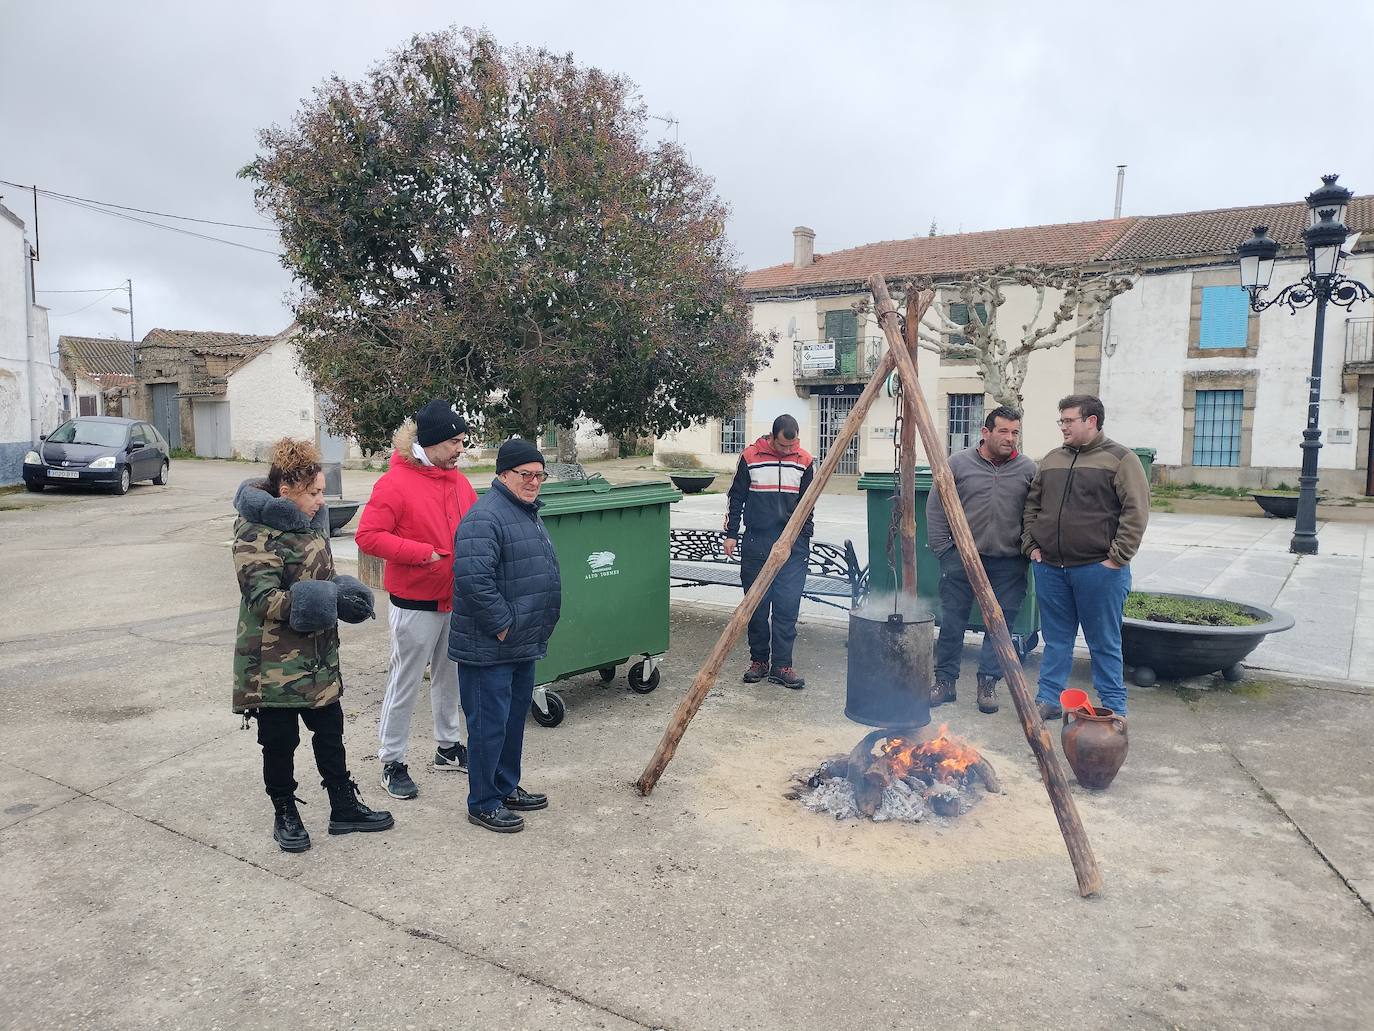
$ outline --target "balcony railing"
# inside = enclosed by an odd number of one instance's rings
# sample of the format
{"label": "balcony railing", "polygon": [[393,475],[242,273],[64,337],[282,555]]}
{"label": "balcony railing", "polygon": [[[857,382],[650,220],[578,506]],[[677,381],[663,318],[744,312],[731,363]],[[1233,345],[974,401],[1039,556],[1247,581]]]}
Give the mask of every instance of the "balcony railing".
{"label": "balcony railing", "polygon": [[1345,364],[1374,364],[1374,318],[1347,318],[1346,323]]}
{"label": "balcony railing", "polygon": [[867,381],[881,362],[885,338],[877,336],[869,336],[850,343],[823,341],[805,341],[794,343],[794,381],[799,382],[822,382],[852,380]]}

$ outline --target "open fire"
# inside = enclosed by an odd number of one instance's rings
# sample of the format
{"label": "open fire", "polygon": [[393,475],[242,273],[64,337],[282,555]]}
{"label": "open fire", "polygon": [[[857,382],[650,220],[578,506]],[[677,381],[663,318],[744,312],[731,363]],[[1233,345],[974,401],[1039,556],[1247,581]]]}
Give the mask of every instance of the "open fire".
{"label": "open fire", "polygon": [[891,820],[918,822],[933,814],[950,818],[968,810],[987,792],[1000,793],[1000,785],[990,763],[965,740],[950,733],[944,724],[932,735],[927,731],[918,731],[912,736],[902,736],[897,731],[877,730],[864,737],[848,756],[836,756],[823,762],[815,771],[797,774],[788,795],[814,811],[831,813],[838,819],[863,815],[878,821]]}

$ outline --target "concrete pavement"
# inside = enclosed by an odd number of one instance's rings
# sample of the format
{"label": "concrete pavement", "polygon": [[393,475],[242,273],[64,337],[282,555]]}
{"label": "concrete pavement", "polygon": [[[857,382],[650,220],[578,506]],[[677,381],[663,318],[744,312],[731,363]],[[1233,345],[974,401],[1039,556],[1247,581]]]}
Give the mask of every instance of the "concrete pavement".
{"label": "concrete pavement", "polygon": [[[1366,1028],[1374,1024],[1374,768],[1369,753],[1374,696],[1357,683],[1257,676],[1238,690],[1134,692],[1128,765],[1107,793],[1074,792],[1107,881],[1102,898],[1080,900],[1037,773],[1011,709],[980,717],[968,696],[938,712],[993,759],[1007,791],[949,826],[844,824],[803,811],[780,796],[789,774],[853,743],[863,730],[843,720],[845,634],[820,620],[802,625],[798,647],[810,679],[805,692],[737,683],[747,656],[738,649],[653,796],[641,800],[631,787],[724,618],[711,606],[677,604],[660,690],[644,697],[590,675],[561,686],[569,717],[557,730],[528,727],[525,781],[554,800],[520,836],[489,835],[462,820],[465,779],[428,768],[426,706],[418,705],[410,759],[422,796],[389,803],[399,822],[391,833],[330,838],[307,746],[297,756],[313,850],[296,857],[275,850],[254,740],[228,711],[230,652],[237,595],[228,558],[229,498],[246,465],[186,462],[166,490],[139,486],[126,497],[58,495],[0,518],[0,926],[9,945],[0,964],[0,1027],[710,1028]],[[385,612],[377,622],[343,629],[349,759],[370,803],[381,805],[374,737],[387,659]],[[677,518],[712,518],[709,497],[678,506]],[[1207,541],[1180,543],[1201,560]]]}

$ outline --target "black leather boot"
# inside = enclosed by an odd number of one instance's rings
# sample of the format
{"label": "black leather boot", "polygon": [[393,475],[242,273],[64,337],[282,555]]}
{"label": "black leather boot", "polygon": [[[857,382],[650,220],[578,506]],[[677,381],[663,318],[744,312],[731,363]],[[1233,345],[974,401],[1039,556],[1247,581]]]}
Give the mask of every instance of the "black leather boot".
{"label": "black leather boot", "polygon": [[360,791],[350,776],[346,781],[325,785],[332,805],[328,832],[333,835],[355,832],[371,832],[389,830],[395,823],[390,812],[372,810],[362,803]]}
{"label": "black leather boot", "polygon": [[291,795],[272,797],[275,813],[273,837],[282,851],[293,853],[304,852],[312,846],[308,833],[304,827],[297,808],[297,802],[305,803]]}

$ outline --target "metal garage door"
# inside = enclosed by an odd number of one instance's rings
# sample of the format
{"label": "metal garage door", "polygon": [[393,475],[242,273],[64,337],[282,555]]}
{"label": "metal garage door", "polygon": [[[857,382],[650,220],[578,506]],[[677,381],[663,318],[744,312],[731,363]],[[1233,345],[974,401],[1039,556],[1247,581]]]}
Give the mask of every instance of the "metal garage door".
{"label": "metal garage door", "polygon": [[151,385],[150,390],[153,416],[152,421],[172,449],[181,448],[180,427],[180,416],[177,395],[178,386],[174,383],[160,383]]}
{"label": "metal garage door", "polygon": [[229,403],[224,401],[208,401],[197,399],[192,404],[196,454],[201,457],[212,458],[231,458]]}

